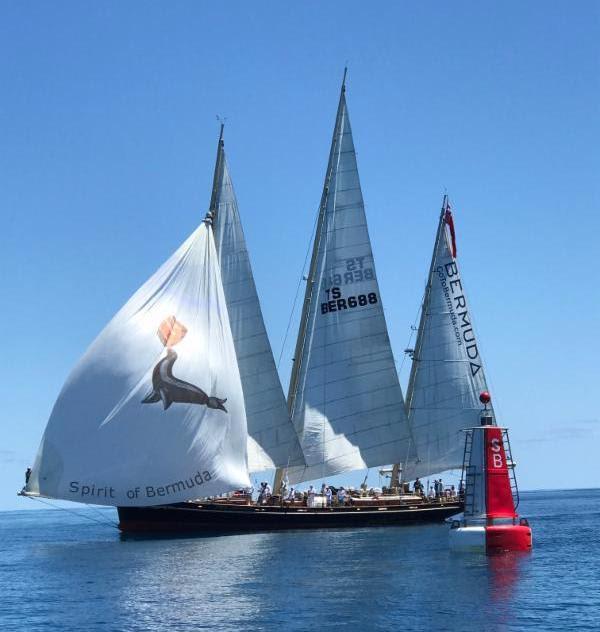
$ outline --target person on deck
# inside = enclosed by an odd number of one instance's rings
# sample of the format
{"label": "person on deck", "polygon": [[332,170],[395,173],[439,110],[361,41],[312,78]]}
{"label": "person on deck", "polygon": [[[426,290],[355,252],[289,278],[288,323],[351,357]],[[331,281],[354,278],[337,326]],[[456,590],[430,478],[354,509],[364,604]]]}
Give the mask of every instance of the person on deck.
{"label": "person on deck", "polygon": [[263,504],[263,503],[265,499],[265,492],[266,482],[261,482],[260,487],[260,488],[257,500],[257,504]]}
{"label": "person on deck", "polygon": [[307,506],[310,507],[314,507],[314,502],[316,493],[315,489],[313,485],[310,485],[307,494]]}
{"label": "person on deck", "polygon": [[331,489],[328,485],[325,490],[326,502],[328,507],[331,507],[332,503],[333,494]]}
{"label": "person on deck", "polygon": [[294,487],[291,487],[286,498],[286,501],[289,502],[293,502],[295,497],[295,491]]}
{"label": "person on deck", "polygon": [[346,496],[346,492],[344,488],[345,487],[340,487],[337,494],[337,499],[338,505],[342,506],[345,504]]}
{"label": "person on deck", "polygon": [[281,483],[279,492],[280,498],[284,499],[287,495],[287,491],[288,483],[287,479],[283,479]]}
{"label": "person on deck", "polygon": [[414,483],[414,493],[420,495],[424,494],[423,493],[423,485],[418,477],[417,478]]}

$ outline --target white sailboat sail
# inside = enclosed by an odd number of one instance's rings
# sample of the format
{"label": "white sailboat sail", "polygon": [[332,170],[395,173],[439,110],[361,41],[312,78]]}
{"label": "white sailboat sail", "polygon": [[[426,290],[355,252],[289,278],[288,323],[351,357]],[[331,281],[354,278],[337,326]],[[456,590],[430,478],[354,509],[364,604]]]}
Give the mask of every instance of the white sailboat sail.
{"label": "white sailboat sail", "polygon": [[304,460],[299,441],[291,421],[262,316],[235,195],[226,160],[221,129],[211,207],[215,240],[220,264],[222,280],[244,396],[248,429],[248,467],[251,473],[277,467],[303,464]]}
{"label": "white sailboat sail", "polygon": [[342,86],[322,205],[316,236],[305,302],[305,322],[300,331],[291,386],[292,418],[300,437],[307,467],[289,469],[289,482],[320,478],[347,471],[390,463],[406,453],[409,445],[407,420],[385,321],[367,226],[344,90]]}
{"label": "white sailboat sail", "polygon": [[407,398],[410,425],[416,449],[416,458],[408,460],[404,466],[404,477],[408,480],[461,467],[464,447],[464,435],[462,429],[478,425],[482,407],[479,398],[480,393],[487,390],[482,360],[475,336],[471,317],[456,257],[454,226],[451,212],[445,196],[441,215],[414,354]]}
{"label": "white sailboat sail", "polygon": [[143,506],[170,503],[224,492],[249,485],[246,463],[246,422],[243,396],[212,230],[204,221],[159,270],[137,291],[97,337],[68,378],[51,414],[25,493],[35,495],[104,505]]}

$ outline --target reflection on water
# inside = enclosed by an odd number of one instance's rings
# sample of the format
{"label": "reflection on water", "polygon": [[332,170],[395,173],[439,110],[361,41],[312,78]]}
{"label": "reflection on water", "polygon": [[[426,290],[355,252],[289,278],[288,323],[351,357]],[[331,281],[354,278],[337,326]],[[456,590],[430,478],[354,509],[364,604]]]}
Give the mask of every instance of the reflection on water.
{"label": "reflection on water", "polygon": [[[600,491],[575,494],[524,495],[521,510],[530,517],[535,536],[533,553],[492,556],[450,553],[447,545],[448,525],[395,528],[269,533],[197,538],[122,540],[116,530],[52,512],[17,512],[0,515],[0,627],[1,631],[111,631],[273,630],[325,630],[344,627],[350,630],[429,630],[494,631],[529,629],[545,630],[597,629],[600,607],[597,585],[600,551],[584,544],[594,539],[600,517]],[[572,530],[576,527],[582,538],[573,539]]]}
{"label": "reflection on water", "polygon": [[494,602],[503,601],[509,601],[519,580],[522,566],[527,564],[531,556],[531,552],[527,551],[495,554],[488,557],[487,562],[489,570],[491,598]]}

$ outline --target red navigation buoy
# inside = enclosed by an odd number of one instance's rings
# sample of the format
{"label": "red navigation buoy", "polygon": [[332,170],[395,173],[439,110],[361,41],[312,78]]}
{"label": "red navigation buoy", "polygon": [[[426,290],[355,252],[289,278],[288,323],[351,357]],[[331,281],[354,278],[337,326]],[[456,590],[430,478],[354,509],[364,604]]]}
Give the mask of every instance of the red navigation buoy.
{"label": "red navigation buoy", "polygon": [[489,404],[491,400],[491,397],[488,391],[482,391],[479,396],[479,401],[485,405]]}
{"label": "red navigation buoy", "polygon": [[[532,534],[526,518],[519,518],[517,513],[518,497],[514,475],[514,468],[509,446],[507,429],[495,426],[490,411],[486,410],[481,415],[481,426],[467,429],[463,474],[464,488],[461,481],[461,490],[464,501],[464,513],[453,520],[450,531],[450,545],[453,550],[492,553],[508,551],[529,551],[532,546]],[[486,404],[491,400],[488,392],[482,392],[479,399]]]}

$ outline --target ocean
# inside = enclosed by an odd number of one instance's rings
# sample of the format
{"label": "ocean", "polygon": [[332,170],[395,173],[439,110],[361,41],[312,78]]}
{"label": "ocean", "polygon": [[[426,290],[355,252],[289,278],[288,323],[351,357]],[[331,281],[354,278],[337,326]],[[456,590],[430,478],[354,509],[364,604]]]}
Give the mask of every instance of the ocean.
{"label": "ocean", "polygon": [[0,512],[0,631],[28,631],[132,631],[253,630],[316,631],[339,629],[423,631],[600,630],[600,490],[522,492],[519,513],[529,519],[533,530],[534,552],[491,557],[452,553],[447,548],[447,525],[250,534],[233,536],[161,539],[123,539],[115,528],[116,513],[113,509],[64,511],[52,510]]}

